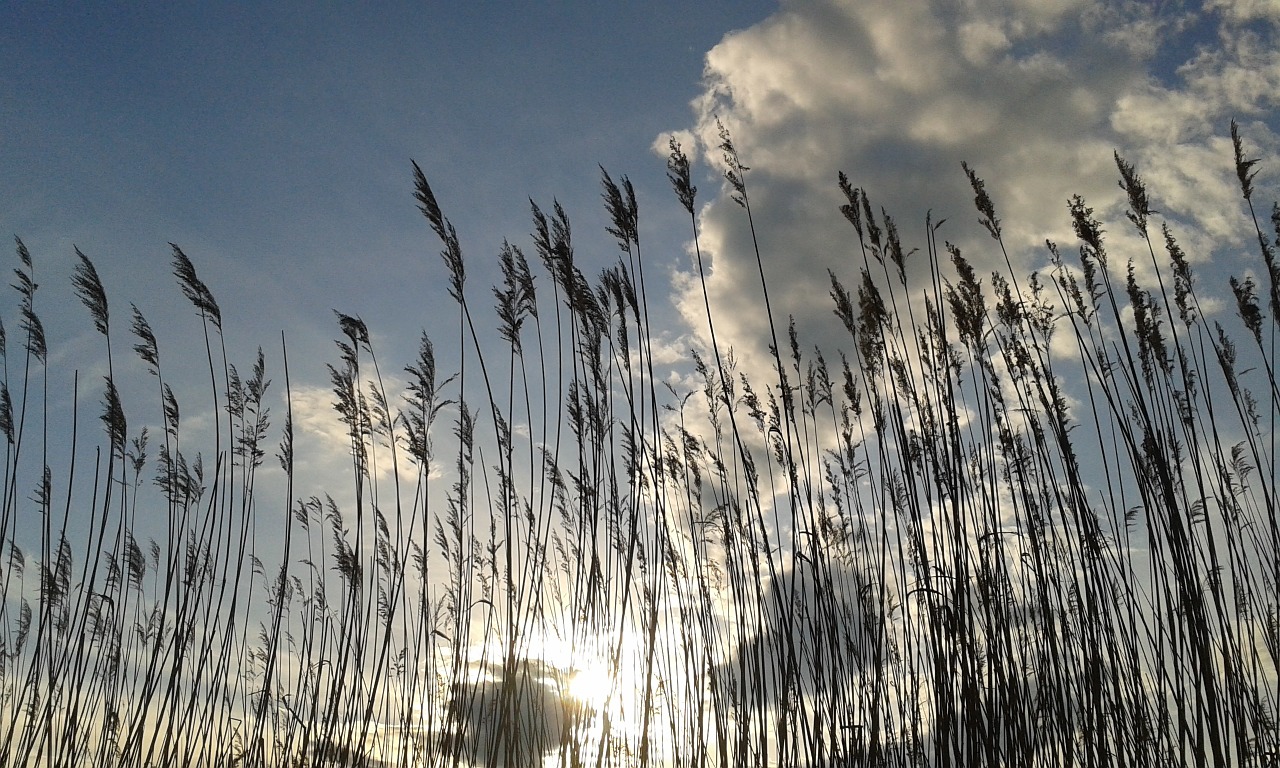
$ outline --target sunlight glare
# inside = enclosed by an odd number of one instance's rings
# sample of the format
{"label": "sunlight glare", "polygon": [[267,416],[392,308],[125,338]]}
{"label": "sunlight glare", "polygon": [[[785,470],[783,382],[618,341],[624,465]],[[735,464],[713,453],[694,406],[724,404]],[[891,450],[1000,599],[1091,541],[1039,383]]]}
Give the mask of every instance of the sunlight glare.
{"label": "sunlight glare", "polygon": [[610,677],[605,666],[600,663],[593,663],[584,668],[579,668],[572,671],[566,687],[567,694],[578,701],[595,709],[603,708],[615,689],[614,681]]}

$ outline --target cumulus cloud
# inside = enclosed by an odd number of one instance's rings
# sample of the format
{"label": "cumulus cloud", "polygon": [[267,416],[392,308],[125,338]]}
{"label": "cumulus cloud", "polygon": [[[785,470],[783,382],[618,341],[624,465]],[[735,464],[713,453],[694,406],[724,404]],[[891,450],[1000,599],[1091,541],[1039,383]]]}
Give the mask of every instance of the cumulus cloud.
{"label": "cumulus cloud", "polygon": [[[1162,10],[1150,4],[1080,0],[862,0],[789,0],[772,18],[727,37],[706,56],[705,91],[694,103],[695,121],[689,129],[707,163],[720,160],[718,123],[727,127],[747,171],[746,182],[766,280],[780,334],[793,313],[805,345],[844,346],[832,315],[827,270],[854,284],[861,261],[854,232],[839,212],[838,170],[896,219],[906,247],[925,251],[925,215],[946,220],[938,238],[959,244],[982,275],[1004,261],[980,225],[960,162],[966,160],[987,183],[1019,269],[1042,268],[1047,261],[1044,239],[1074,243],[1066,201],[1081,194],[1118,237],[1126,224],[1113,151],[1134,162],[1151,187],[1154,206],[1172,220],[1192,259],[1205,264],[1247,243],[1226,131],[1234,116],[1260,155],[1280,148],[1276,110],[1280,82],[1275,3],[1212,4],[1192,10]],[[726,186],[702,181],[700,240],[719,336],[761,367],[769,334],[749,222]],[[705,335],[706,317],[696,271],[691,269],[676,280],[676,303],[691,331]]]}

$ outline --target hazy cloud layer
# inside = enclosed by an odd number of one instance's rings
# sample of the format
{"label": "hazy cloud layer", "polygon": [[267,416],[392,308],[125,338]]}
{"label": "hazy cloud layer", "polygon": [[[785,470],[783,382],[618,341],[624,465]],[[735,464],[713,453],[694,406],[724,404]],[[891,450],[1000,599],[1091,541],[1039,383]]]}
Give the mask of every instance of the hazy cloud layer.
{"label": "hazy cloud layer", "polygon": [[[779,333],[794,313],[805,345],[843,343],[830,310],[828,268],[853,285],[861,263],[853,228],[840,216],[836,173],[841,170],[893,216],[918,267],[923,258],[926,210],[947,221],[938,236],[961,246],[983,275],[1004,261],[981,226],[960,163],[965,160],[985,179],[1020,268],[1042,267],[1047,260],[1043,240],[1053,238],[1074,251],[1066,201],[1080,193],[1108,224],[1122,254],[1126,232],[1112,151],[1135,163],[1152,188],[1153,206],[1176,221],[1175,231],[1209,282],[1241,270],[1238,253],[1225,250],[1247,244],[1227,134],[1230,118],[1238,119],[1249,144],[1265,157],[1278,148],[1276,107],[1280,86],[1279,6],[1274,3],[1215,3],[1202,8],[1078,0],[866,0],[791,0],[766,22],[728,36],[707,55],[705,92],[693,105],[697,121],[681,139],[696,135],[703,160],[719,163],[717,118],[730,130],[743,164]],[[703,177],[701,246],[710,266],[709,290],[721,340],[760,356],[768,330],[746,215],[711,178]],[[694,271],[677,276],[677,306],[695,332],[705,333],[705,309]],[[1274,177],[1264,165],[1256,185],[1266,191]]]}

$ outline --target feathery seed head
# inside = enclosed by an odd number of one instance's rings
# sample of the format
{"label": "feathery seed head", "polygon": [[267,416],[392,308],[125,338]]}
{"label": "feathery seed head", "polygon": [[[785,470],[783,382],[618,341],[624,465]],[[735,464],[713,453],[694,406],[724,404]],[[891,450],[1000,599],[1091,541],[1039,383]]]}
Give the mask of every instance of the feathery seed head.
{"label": "feathery seed head", "polygon": [[667,175],[680,202],[689,214],[693,215],[696,188],[691,182],[690,161],[673,135],[669,142],[670,153],[667,165],[668,171]]}
{"label": "feathery seed head", "polygon": [[979,221],[982,225],[991,235],[995,239],[1000,240],[1002,232],[1000,220],[995,214],[993,202],[985,188],[985,182],[980,178],[976,174],[967,163],[962,161],[962,168],[968,178],[975,195],[975,205],[982,216]]}
{"label": "feathery seed head", "polygon": [[1244,157],[1243,144],[1237,122],[1232,118],[1230,125],[1230,133],[1232,141],[1235,167],[1243,198],[1250,201],[1253,192],[1252,181],[1258,171],[1253,168],[1260,160],[1256,158],[1247,160]]}
{"label": "feathery seed head", "polygon": [[107,301],[103,287],[95,267],[91,261],[78,247],[74,247],[74,252],[79,261],[74,270],[72,282],[77,294],[90,312],[96,330],[106,337],[109,331],[109,315]]}
{"label": "feathery seed head", "polygon": [[158,344],[153,331],[136,305],[131,304],[132,318],[131,330],[140,342],[132,347],[142,360],[147,363],[150,371],[154,375],[158,375]]}
{"label": "feathery seed head", "polygon": [[1159,212],[1151,209],[1145,184],[1137,173],[1134,165],[1124,160],[1117,151],[1113,155],[1121,176],[1119,186],[1127,195],[1130,208],[1125,215],[1135,224],[1142,236],[1147,234],[1148,219],[1151,214]]}
{"label": "feathery seed head", "polygon": [[198,278],[193,263],[176,244],[170,243],[173,253],[173,273],[178,280],[183,293],[201,313],[212,321],[217,329],[221,330],[222,326],[220,309],[208,287]]}

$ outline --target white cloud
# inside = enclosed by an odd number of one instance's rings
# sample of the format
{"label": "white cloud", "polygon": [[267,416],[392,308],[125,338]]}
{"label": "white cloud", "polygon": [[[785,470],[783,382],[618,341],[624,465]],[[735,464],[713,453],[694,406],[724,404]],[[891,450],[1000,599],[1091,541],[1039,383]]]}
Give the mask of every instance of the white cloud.
{"label": "white cloud", "polygon": [[1258,19],[1280,20],[1280,0],[1211,0],[1205,4],[1208,8],[1219,9],[1230,18],[1238,22],[1243,22]]}
{"label": "white cloud", "polygon": [[1001,24],[977,20],[960,25],[959,29],[960,45],[965,61],[971,64],[980,66],[991,63],[997,55],[1006,53],[1011,46],[1011,42]]}
{"label": "white cloud", "polygon": [[[1280,66],[1274,28],[1258,20],[1270,18],[1274,3],[1163,14],[1146,3],[1067,1],[972,0],[961,4],[932,0],[841,2],[834,0],[790,0],[770,19],[727,37],[707,55],[704,93],[694,102],[696,135],[709,162],[719,163],[717,119],[728,128],[742,160],[775,321],[782,336],[789,313],[796,316],[804,346],[849,347],[838,333],[828,297],[828,268],[853,285],[861,260],[853,230],[840,216],[836,172],[843,170],[897,221],[906,248],[924,248],[924,212],[947,220],[938,237],[958,243],[982,275],[1004,261],[977,222],[972,193],[959,165],[966,160],[986,182],[1020,268],[1043,267],[1045,238],[1056,239],[1069,254],[1075,243],[1066,206],[1071,195],[1081,193],[1110,231],[1127,229],[1112,151],[1119,151],[1149,181],[1155,207],[1175,220],[1174,232],[1200,262],[1245,236],[1226,131],[1230,118],[1239,117],[1253,148],[1274,149]],[[695,177],[701,191],[700,240],[720,342],[731,344],[760,371],[769,329],[746,215],[721,187]],[[676,281],[677,305],[692,331],[706,338],[706,314],[697,273],[692,267]],[[1183,37],[1196,24],[1218,26],[1207,44]],[[1152,72],[1157,60],[1168,69],[1170,45],[1184,49],[1177,71]]]}
{"label": "white cloud", "polygon": [[[343,503],[347,497],[334,489],[334,480],[347,479],[346,489],[354,487],[352,444],[349,428],[334,407],[335,396],[332,387],[295,385],[289,394],[296,435],[296,468],[299,474],[299,483],[302,488],[325,488]],[[393,461],[384,435],[378,434],[372,444],[366,436],[367,458],[375,481],[393,480]],[[396,464],[400,473],[399,481],[403,487],[412,487],[418,470],[401,444],[397,446]],[[401,407],[406,385],[399,377],[385,376],[384,380],[389,406],[394,414]],[[400,440],[404,437],[401,425],[396,423],[396,435]],[[433,476],[440,468],[432,465]]]}
{"label": "white cloud", "polygon": [[675,130],[657,137],[651,147],[652,151],[661,157],[667,157],[670,152],[670,142],[673,138],[692,164],[698,160],[698,145],[696,136],[690,130]]}

